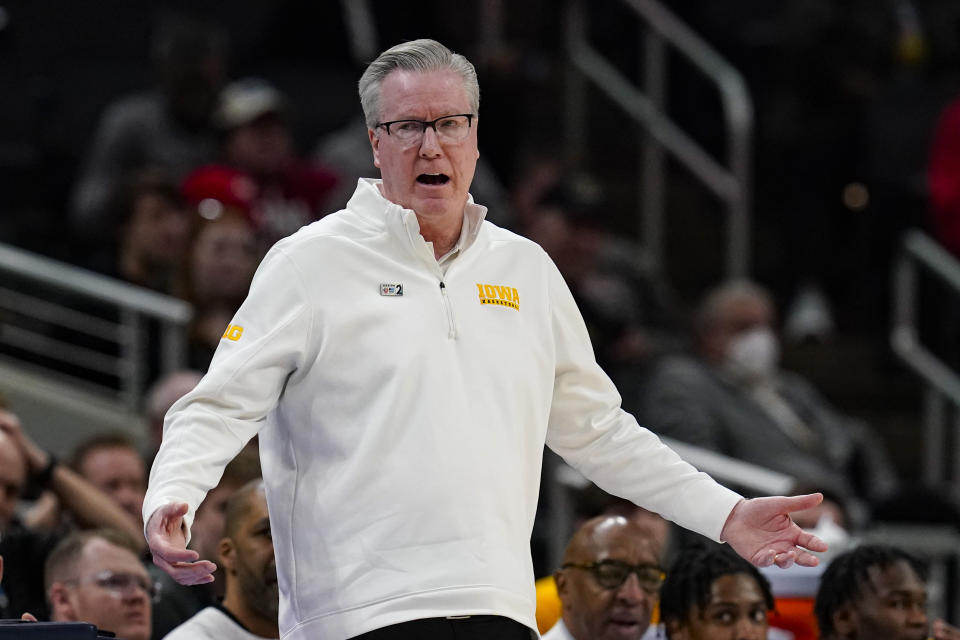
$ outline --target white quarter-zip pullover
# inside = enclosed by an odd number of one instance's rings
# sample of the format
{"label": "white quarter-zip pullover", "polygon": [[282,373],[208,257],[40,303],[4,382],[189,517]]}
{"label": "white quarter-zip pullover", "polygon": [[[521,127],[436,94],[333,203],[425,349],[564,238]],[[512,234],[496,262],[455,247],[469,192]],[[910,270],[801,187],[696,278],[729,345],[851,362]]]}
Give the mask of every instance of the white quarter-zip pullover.
{"label": "white quarter-zip pullover", "polygon": [[535,593],[529,543],[536,510],[544,443],[607,491],[632,500],[714,540],[740,496],[693,469],[620,408],[620,396],[595,361],[584,323],[558,270],[539,245],[482,220],[486,209],[469,202],[464,215],[468,231],[444,274],[420,234],[414,213],[382,198],[375,180],[362,180],[347,207],[279,242],[266,256],[202,383],[169,411],[144,506],[144,520],[168,501],[188,503],[187,526],[208,490],[216,485],[227,462],[258,432],[281,592],[280,626],[282,638],[339,640],[407,620],[448,615],[491,614],[507,616],[535,629]]}

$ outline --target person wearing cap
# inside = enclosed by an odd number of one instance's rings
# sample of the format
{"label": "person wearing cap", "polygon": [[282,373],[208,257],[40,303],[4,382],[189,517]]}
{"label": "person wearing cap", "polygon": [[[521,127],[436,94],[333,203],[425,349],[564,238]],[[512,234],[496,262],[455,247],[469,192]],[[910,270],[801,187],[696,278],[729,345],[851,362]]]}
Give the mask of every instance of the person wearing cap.
{"label": "person wearing cap", "polygon": [[204,194],[208,209],[217,202],[239,208],[249,216],[257,231],[264,251],[275,242],[322,216],[338,181],[336,173],[325,166],[303,160],[297,155],[290,123],[291,109],[287,98],[274,86],[264,79],[250,77],[231,82],[222,92],[213,119],[221,134],[221,163],[199,168],[186,178],[184,185],[185,196],[193,205],[200,205],[202,199],[196,193],[216,189],[216,195]]}
{"label": "person wearing cap", "polygon": [[596,363],[584,323],[556,267],[538,245],[483,220],[487,210],[468,195],[478,157],[479,88],[473,64],[434,40],[416,40],[388,49],[366,68],[359,85],[373,156],[383,178],[361,180],[347,207],[276,243],[259,268],[246,299],[225,332],[205,378],[169,411],[144,506],[145,533],[156,563],[183,584],[209,583],[216,565],[186,549],[194,513],[230,458],[258,433],[280,591],[279,630],[283,639],[480,638],[527,640],[536,635],[534,580],[530,546],[545,444],[601,486],[715,540],[722,540],[759,565],[813,564],[826,545],[794,524],[788,514],[819,502],[820,495],[744,499],[686,463],[622,409],[614,385]]}

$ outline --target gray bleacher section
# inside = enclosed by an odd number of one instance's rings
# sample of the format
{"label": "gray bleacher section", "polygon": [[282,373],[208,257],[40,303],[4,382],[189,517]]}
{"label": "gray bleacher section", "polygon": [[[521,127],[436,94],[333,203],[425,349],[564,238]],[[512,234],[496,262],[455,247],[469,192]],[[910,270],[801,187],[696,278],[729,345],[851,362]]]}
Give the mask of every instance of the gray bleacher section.
{"label": "gray bleacher section", "polygon": [[185,328],[193,313],[188,303],[6,245],[0,245],[0,388],[24,425],[44,425],[30,431],[41,445],[62,456],[88,435],[105,430],[123,430],[137,440],[143,436],[139,417],[143,395],[151,378],[183,367],[186,359]]}

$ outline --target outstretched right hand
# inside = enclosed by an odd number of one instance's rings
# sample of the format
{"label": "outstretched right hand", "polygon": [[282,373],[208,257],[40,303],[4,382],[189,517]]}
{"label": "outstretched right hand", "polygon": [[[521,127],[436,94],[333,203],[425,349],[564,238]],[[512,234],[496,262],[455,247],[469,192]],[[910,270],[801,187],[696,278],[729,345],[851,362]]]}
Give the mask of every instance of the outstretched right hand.
{"label": "outstretched right hand", "polygon": [[154,563],[180,584],[191,585],[208,583],[214,580],[213,574],[217,567],[214,563],[207,560],[200,560],[197,552],[186,548],[186,535],[183,524],[183,516],[188,512],[188,505],[184,503],[170,503],[159,508],[151,515],[146,528],[146,539],[152,554]]}

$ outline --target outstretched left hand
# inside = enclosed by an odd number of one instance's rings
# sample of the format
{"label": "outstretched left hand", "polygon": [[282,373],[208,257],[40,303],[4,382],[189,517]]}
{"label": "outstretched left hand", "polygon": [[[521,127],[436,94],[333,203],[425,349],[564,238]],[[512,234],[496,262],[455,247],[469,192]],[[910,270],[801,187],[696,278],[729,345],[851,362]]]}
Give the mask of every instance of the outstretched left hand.
{"label": "outstretched left hand", "polygon": [[721,534],[721,540],[728,543],[738,554],[756,566],[763,567],[775,564],[783,569],[795,564],[803,566],[816,566],[820,560],[809,551],[824,552],[829,547],[823,540],[805,531],[793,522],[789,514],[816,506],[823,500],[822,494],[815,493],[799,496],[786,497],[782,496],[764,497],[741,500],[734,508],[728,517]]}

